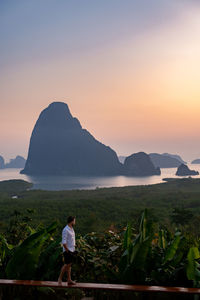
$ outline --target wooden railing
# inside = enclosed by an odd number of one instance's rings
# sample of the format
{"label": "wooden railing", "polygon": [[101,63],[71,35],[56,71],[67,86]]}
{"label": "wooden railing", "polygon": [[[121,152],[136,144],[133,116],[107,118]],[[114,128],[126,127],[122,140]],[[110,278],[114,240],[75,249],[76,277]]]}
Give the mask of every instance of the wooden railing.
{"label": "wooden railing", "polygon": [[51,281],[44,281],[22,280],[14,280],[0,279],[0,286],[3,285],[11,285],[30,286],[34,286],[59,288],[63,287],[64,288],[77,288],[81,289],[102,290],[112,290],[127,291],[144,292],[153,293],[158,292],[167,293],[196,294],[200,294],[200,289],[198,288],[175,287],[154,286],[138,285],[133,285],[115,284],[111,284],[89,283],[77,283],[74,285],[69,285],[65,282],[64,281],[61,285],[57,282]]}

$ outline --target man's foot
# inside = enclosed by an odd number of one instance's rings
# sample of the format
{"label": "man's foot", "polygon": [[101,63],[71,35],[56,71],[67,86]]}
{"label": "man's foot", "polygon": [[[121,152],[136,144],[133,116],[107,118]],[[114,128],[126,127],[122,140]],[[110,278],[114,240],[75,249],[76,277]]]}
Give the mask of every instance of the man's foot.
{"label": "man's foot", "polygon": [[70,285],[75,285],[77,283],[75,281],[69,280],[68,283]]}

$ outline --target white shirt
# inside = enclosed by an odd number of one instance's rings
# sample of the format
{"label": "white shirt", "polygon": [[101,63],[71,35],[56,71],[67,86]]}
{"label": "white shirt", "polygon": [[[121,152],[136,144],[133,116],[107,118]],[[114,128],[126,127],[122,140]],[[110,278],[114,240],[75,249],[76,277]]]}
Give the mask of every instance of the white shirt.
{"label": "white shirt", "polygon": [[[67,249],[68,247],[69,251],[74,252],[75,250],[75,234],[74,229],[67,225],[66,225],[63,230],[62,233],[62,244],[67,244]],[[63,252],[66,251],[63,245]]]}

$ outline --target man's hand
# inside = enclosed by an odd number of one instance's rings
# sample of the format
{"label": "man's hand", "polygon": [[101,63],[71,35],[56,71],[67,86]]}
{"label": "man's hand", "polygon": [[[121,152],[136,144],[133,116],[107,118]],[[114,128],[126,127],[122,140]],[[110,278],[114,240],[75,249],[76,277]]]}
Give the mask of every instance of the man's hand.
{"label": "man's hand", "polygon": [[64,247],[67,253],[69,251],[67,247],[67,244],[63,244]]}

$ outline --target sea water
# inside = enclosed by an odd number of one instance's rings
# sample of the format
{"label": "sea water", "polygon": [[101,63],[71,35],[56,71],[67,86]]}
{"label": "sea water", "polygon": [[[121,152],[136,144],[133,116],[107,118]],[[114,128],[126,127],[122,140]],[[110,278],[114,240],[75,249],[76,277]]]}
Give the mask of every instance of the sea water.
{"label": "sea water", "polygon": [[[94,176],[89,177],[77,176],[29,176],[24,174],[20,174],[20,169],[0,169],[0,181],[4,180],[17,179],[21,179],[33,183],[33,189],[52,190],[61,190],[84,189],[93,189],[105,187],[117,187],[139,185],[146,185],[155,184],[163,182],[163,178],[181,178],[175,175],[177,168],[166,168],[161,170],[161,175],[148,176],[142,177],[116,176],[100,176],[102,177]],[[196,170],[200,172],[200,164],[188,164],[188,168]],[[195,178],[200,178],[200,175],[196,176],[191,176]]]}

